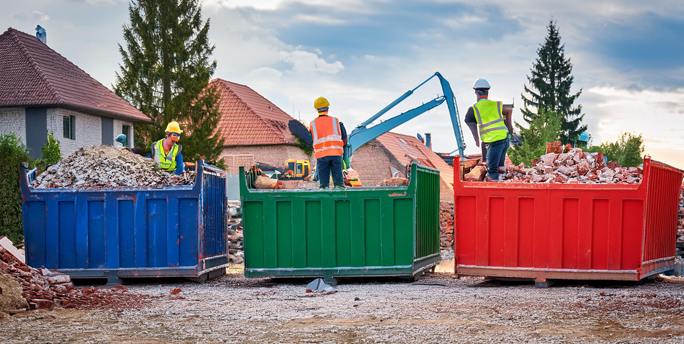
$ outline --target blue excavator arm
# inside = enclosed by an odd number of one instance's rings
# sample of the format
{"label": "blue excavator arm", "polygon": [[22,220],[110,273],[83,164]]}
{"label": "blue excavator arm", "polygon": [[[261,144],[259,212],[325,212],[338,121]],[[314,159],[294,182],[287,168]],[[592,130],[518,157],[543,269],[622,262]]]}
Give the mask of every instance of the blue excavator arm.
{"label": "blue excavator arm", "polygon": [[[346,166],[350,166],[350,158],[354,151],[375,138],[420,115],[446,102],[448,107],[454,132],[457,141],[459,156],[464,157],[465,144],[460,124],[460,120],[455,97],[448,81],[437,71],[435,74],[413,89],[408,91],[393,102],[364,122],[355,128],[349,136],[347,144],[344,148],[344,159]],[[372,122],[379,118],[411,95],[416,90],[435,77],[437,77],[440,81],[443,92],[443,95],[436,98],[420,106],[405,112],[387,120],[372,126],[368,127]]]}

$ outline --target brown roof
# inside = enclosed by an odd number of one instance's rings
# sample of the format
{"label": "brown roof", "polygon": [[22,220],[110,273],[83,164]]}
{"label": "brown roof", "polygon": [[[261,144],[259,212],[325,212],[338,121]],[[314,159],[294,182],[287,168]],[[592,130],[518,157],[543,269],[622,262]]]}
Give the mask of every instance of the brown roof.
{"label": "brown roof", "polygon": [[216,85],[220,96],[220,109],[221,117],[218,127],[221,131],[225,146],[246,145],[291,144],[296,144],[295,138],[288,127],[288,122],[293,118],[258,93],[247,86],[220,79],[215,79],[210,82],[210,86]]}
{"label": "brown roof", "polygon": [[453,190],[453,168],[447,164],[444,160],[415,137],[396,133],[389,132],[377,137],[377,140],[388,150],[393,154],[402,165],[408,165],[413,161],[417,161],[419,164],[440,170],[440,178]]}
{"label": "brown roof", "polygon": [[35,37],[10,28],[0,36],[0,107],[47,106],[63,107],[109,117],[115,117],[133,121],[151,121],[148,117],[115,94],[68,60]]}

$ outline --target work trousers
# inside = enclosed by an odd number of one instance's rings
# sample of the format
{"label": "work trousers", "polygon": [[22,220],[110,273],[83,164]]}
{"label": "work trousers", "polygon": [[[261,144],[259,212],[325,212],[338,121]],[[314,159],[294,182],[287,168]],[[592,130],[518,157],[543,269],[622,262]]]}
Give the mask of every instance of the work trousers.
{"label": "work trousers", "polygon": [[499,176],[499,172],[498,168],[505,165],[505,160],[507,151],[509,147],[509,137],[501,140],[487,143],[487,150],[486,159],[488,175],[491,178],[498,181]]}
{"label": "work trousers", "polygon": [[317,159],[317,169],[319,178],[320,188],[329,188],[330,174],[332,173],[333,182],[335,187],[344,187],[344,179],[342,171],[342,156],[329,156]]}

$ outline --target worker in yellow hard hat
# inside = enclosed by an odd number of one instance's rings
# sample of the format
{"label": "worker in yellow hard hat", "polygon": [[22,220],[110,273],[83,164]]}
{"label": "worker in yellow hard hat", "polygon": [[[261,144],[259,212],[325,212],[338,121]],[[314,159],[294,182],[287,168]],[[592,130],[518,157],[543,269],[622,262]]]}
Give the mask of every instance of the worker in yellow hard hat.
{"label": "worker in yellow hard hat", "polygon": [[317,170],[319,178],[320,188],[329,188],[330,173],[332,175],[333,181],[335,188],[344,189],[344,177],[342,171],[342,158],[347,138],[346,131],[343,124],[335,117],[328,116],[329,104],[328,100],[323,97],[319,97],[314,102],[314,107],[318,112],[318,116],[310,125],[310,129],[313,139],[314,155],[317,160]]}
{"label": "worker in yellow hard hat", "polygon": [[182,145],[178,144],[182,131],[178,122],[172,120],[167,126],[165,132],[167,137],[155,142],[152,147],[152,156],[156,164],[157,164],[164,170],[168,172],[175,172],[177,175],[182,173],[185,167],[181,153],[182,149]]}

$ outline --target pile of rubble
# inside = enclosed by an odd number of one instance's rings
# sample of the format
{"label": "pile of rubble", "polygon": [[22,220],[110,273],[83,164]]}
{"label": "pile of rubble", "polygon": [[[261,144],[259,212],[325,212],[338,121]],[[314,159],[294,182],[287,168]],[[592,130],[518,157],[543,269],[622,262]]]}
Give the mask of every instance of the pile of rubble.
{"label": "pile of rubble", "polygon": [[[643,170],[638,167],[622,167],[616,162],[612,161],[605,164],[603,153],[590,153],[584,152],[579,148],[572,148],[563,154],[553,152],[562,147],[548,147],[552,151],[532,161],[532,167],[528,168],[524,163],[518,165],[508,164],[500,168],[499,172],[503,175],[502,182],[515,183],[543,183],[592,184],[635,184],[640,183],[643,177]],[[485,181],[486,169],[483,163],[479,163],[478,160],[465,160],[460,164],[464,171],[463,181]]]}
{"label": "pile of rubble", "polygon": [[241,221],[235,223],[231,223],[228,228],[228,234],[229,256],[229,261],[235,264],[244,264],[243,239],[243,232],[242,228]]}
{"label": "pile of rubble", "polygon": [[[51,309],[55,307],[86,309],[104,309],[123,310],[140,308],[149,296],[130,293],[123,285],[110,289],[76,289],[70,279],[68,275],[53,272],[47,269],[35,269],[24,264],[9,251],[0,247],[0,275],[4,275],[15,281],[21,288],[21,295],[27,302],[29,309]],[[17,310],[7,310],[9,314],[27,310],[19,309]]]}
{"label": "pile of rubble", "polygon": [[439,214],[440,228],[440,242],[442,250],[454,248],[454,219],[453,215],[454,207],[454,203],[446,201],[440,201],[440,210]]}
{"label": "pile of rubble", "polygon": [[160,170],[155,164],[153,160],[134,153],[126,148],[107,146],[94,146],[82,148],[49,168],[34,179],[33,187],[38,189],[57,188],[91,189],[116,188],[155,188],[193,184],[195,180],[195,173],[187,172],[177,175]]}

